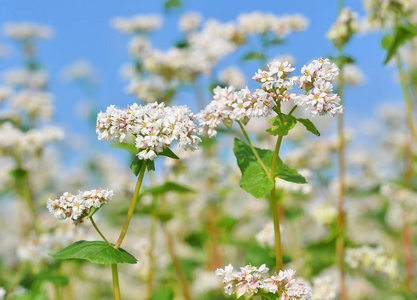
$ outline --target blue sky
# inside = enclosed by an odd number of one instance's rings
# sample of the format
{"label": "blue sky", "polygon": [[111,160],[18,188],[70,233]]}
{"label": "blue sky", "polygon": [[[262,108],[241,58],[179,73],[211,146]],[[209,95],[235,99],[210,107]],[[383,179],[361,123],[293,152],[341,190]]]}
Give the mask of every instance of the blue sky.
{"label": "blue sky", "polygon": [[[79,90],[65,82],[60,75],[61,69],[77,59],[88,59],[99,72],[101,79],[96,100],[100,109],[105,109],[108,105],[113,104],[123,107],[134,102],[134,98],[124,92],[125,83],[120,79],[119,70],[122,64],[130,61],[127,52],[128,37],[111,28],[108,21],[114,16],[131,16],[135,14],[162,13],[163,1],[113,0],[0,0],[0,22],[13,21],[31,21],[52,25],[57,33],[54,39],[41,42],[39,56],[46,69],[51,72],[51,91],[56,95],[57,115],[55,121],[79,132],[95,130],[74,120],[74,106],[83,98]],[[278,14],[299,13],[304,15],[311,21],[307,31],[290,35],[286,44],[270,56],[287,53],[293,54],[297,61],[296,66],[300,67],[314,58],[335,54],[335,50],[325,37],[325,33],[336,18],[337,8],[337,0],[307,0],[279,1],[275,0],[253,1],[232,0],[218,1],[185,0],[185,10],[193,10],[201,12],[205,18],[216,18],[223,21],[234,20],[240,13],[256,10]],[[380,47],[381,34],[373,34],[356,38],[347,46],[346,53],[356,59],[359,66],[366,74],[367,82],[365,86],[347,91],[345,100],[347,119],[350,124],[358,124],[373,117],[373,113],[378,105],[383,102],[399,102],[402,106],[400,86],[394,82],[394,69],[382,66],[384,54]],[[161,30],[153,35],[153,43],[159,47],[166,48],[181,37],[175,24],[179,13],[168,14]],[[17,49],[13,49],[11,57],[5,60],[0,60],[0,71],[21,65],[21,57]],[[359,0],[345,1],[345,6],[349,6],[363,15],[362,4]],[[244,69],[248,70],[247,77],[257,70],[258,64],[245,64]],[[2,36],[0,43],[13,45],[12,41]],[[186,104],[189,100],[186,95],[177,102]],[[227,66],[231,62],[226,60],[222,64]]]}

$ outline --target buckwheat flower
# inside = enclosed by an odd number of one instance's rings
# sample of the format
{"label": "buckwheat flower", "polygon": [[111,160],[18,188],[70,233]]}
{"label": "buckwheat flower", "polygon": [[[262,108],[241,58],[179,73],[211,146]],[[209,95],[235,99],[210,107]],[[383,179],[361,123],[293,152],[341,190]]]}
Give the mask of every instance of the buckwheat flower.
{"label": "buckwheat flower", "polygon": [[288,270],[280,271],[278,275],[275,275],[270,278],[264,280],[264,287],[271,293],[276,294],[276,293],[280,294],[280,300],[298,300],[296,299],[305,300],[311,300],[311,288],[301,283],[297,282],[295,278],[294,279],[295,271],[290,269]]}
{"label": "buckwheat flower", "polygon": [[116,17],[111,20],[111,26],[120,31],[124,33],[130,34],[141,33],[146,33],[157,30],[161,27],[162,23],[162,19],[160,15],[152,14],[148,15],[137,15],[130,17]]}
{"label": "buckwheat flower", "polygon": [[308,93],[305,95],[300,95],[295,98],[295,104],[305,107],[313,115],[322,115],[329,114],[333,116],[337,114],[343,114],[343,106],[339,104],[341,100],[338,95],[333,93],[333,86],[331,82],[334,80],[339,73],[339,69],[327,59],[319,59],[314,61],[309,65],[302,68],[302,75],[299,80],[301,89],[305,89]]}
{"label": "buckwheat flower", "polygon": [[54,214],[54,217],[60,220],[71,219],[74,224],[78,224],[82,223],[84,218],[87,217],[90,212],[92,208],[99,208],[112,199],[113,195],[113,191],[109,190],[95,189],[94,190],[81,192],[77,195],[73,195],[70,193],[66,192],[59,198],[54,200],[50,199],[47,202],[47,207],[50,213]]}
{"label": "buckwheat flower", "polygon": [[50,39],[53,35],[54,32],[51,26],[45,25],[36,24],[31,22],[8,22],[3,25],[3,30],[4,34],[10,38],[21,41],[27,40],[38,39]]}
{"label": "buckwheat flower", "polygon": [[[265,224],[261,230],[256,234],[255,238],[260,245],[265,248],[273,248],[275,245],[275,237],[273,224],[274,223],[270,222]],[[282,234],[283,228],[283,226],[280,226],[280,230]]]}
{"label": "buckwheat flower", "polygon": [[155,102],[142,106],[134,104],[124,110],[117,109],[114,105],[107,108],[106,112],[100,112],[97,117],[96,130],[99,140],[111,141],[118,140],[124,143],[130,135],[135,138],[135,145],[139,152],[137,155],[140,160],[147,159],[151,160],[155,159],[158,153],[171,146],[171,143],[177,140],[179,141],[179,146],[185,150],[196,150],[201,139],[195,135],[197,129],[197,125],[194,120],[194,116],[186,106],[180,106],[166,107],[164,103],[159,104]]}
{"label": "buckwheat flower", "polygon": [[246,80],[244,75],[241,70],[236,67],[232,66],[230,66],[221,71],[219,75],[219,78],[221,82],[228,86],[233,86],[238,89],[242,88],[246,85]]}
{"label": "buckwheat flower", "polygon": [[179,28],[182,32],[187,33],[191,31],[197,30],[200,26],[202,22],[203,18],[201,14],[198,12],[186,12],[180,16],[179,23]]}
{"label": "buckwheat flower", "polygon": [[348,43],[353,34],[358,30],[358,13],[354,12],[349,8],[343,8],[338,17],[336,22],[327,33],[327,37],[332,41],[335,46],[339,48],[344,46],[347,42]]}
{"label": "buckwheat flower", "polygon": [[259,268],[249,265],[240,268],[240,272],[233,272],[233,267],[230,263],[225,269],[217,269],[215,273],[217,277],[223,277],[223,284],[225,284],[225,293],[230,294],[236,294],[237,298],[239,298],[244,295],[245,297],[249,298],[256,294],[259,290],[263,288],[263,274],[267,272],[268,270],[265,265],[260,266]]}

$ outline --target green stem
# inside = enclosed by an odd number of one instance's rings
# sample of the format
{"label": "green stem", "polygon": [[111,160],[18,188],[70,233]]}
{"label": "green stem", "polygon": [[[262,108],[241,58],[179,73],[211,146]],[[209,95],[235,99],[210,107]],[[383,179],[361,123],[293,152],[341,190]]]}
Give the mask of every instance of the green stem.
{"label": "green stem", "polygon": [[155,266],[155,260],[153,252],[155,247],[156,229],[157,217],[155,213],[155,210],[157,198],[155,195],[153,198],[152,207],[151,220],[149,238],[150,242],[149,253],[148,252],[149,262],[150,266],[149,267],[147,282],[147,298],[151,300],[153,293],[153,283],[155,271],[154,268],[155,270],[154,264]]}
{"label": "green stem", "polygon": [[287,117],[291,116],[295,110],[296,110],[298,106],[296,105],[295,105],[288,114]]}
{"label": "green stem", "polygon": [[27,262],[22,262],[16,272],[12,282],[9,287],[5,297],[4,300],[9,300],[13,298],[13,295],[16,288],[20,282],[24,274],[26,268]]}
{"label": "green stem", "polygon": [[120,288],[119,284],[118,271],[117,264],[112,264],[111,266],[112,270],[113,286],[114,299],[117,300],[121,300]]}
{"label": "green stem", "polygon": [[260,164],[268,176],[270,176],[270,172],[268,170],[266,166],[260,157],[258,153],[252,143],[242,123],[238,120],[236,122],[238,123],[242,131],[242,132],[246,139],[249,145],[249,146]]}
{"label": "green stem", "polygon": [[125,221],[124,225],[122,229],[119,237],[114,247],[115,249],[119,249],[124,239],[126,234],[133,214],[138,198],[140,190],[144,176],[146,169],[146,163],[145,160],[142,164],[138,179],[136,185],[135,189],[129,208]]}
{"label": "green stem", "polygon": [[275,245],[276,267],[276,273],[283,269],[282,254],[281,236],[280,231],[280,224],[279,217],[278,204],[276,195],[275,176],[278,159],[283,136],[279,136],[276,144],[272,164],[270,177],[273,183],[273,187],[271,191],[271,203],[273,215],[274,230],[275,238]]}
{"label": "green stem", "polygon": [[109,245],[110,245],[110,244],[106,238],[104,236],[97,226],[94,220],[93,221],[93,216],[92,216],[89,218],[93,226],[98,233],[105,242]]}
{"label": "green stem", "polygon": [[403,65],[399,54],[397,53],[395,57],[400,79],[402,90],[405,102],[406,112],[407,122],[413,139],[415,144],[417,144],[417,131],[414,124],[413,117],[413,111],[411,97],[409,89],[407,82],[407,76],[403,68]]}

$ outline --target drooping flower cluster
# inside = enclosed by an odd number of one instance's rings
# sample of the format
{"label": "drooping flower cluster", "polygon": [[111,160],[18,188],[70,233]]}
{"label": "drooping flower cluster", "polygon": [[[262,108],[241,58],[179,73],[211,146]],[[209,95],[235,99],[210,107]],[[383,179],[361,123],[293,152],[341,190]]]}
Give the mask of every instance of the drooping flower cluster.
{"label": "drooping flower cluster", "polygon": [[334,81],[339,74],[339,70],[335,64],[331,63],[329,59],[320,58],[320,59],[315,60],[310,64],[301,68],[302,75],[299,80],[300,82],[300,88],[307,91],[307,95],[299,95],[295,100],[295,104],[305,107],[313,115],[322,115],[329,114],[333,116],[337,114],[343,114],[343,107],[340,103],[340,97],[336,94],[333,93],[333,88],[332,81]]}
{"label": "drooping flower cluster", "polygon": [[311,289],[303,284],[297,283],[294,278],[295,271],[290,269],[291,270],[280,271],[278,275],[275,275],[270,278],[264,279],[264,275],[269,269],[264,265],[260,266],[259,268],[249,265],[240,268],[240,272],[234,272],[234,267],[230,264],[224,268],[226,269],[217,269],[215,273],[217,277],[223,277],[223,282],[225,285],[225,293],[230,294],[236,294],[237,298],[239,298],[244,295],[247,299],[253,296],[258,292],[277,293],[280,295],[280,300],[311,300]]}
{"label": "drooping flower cluster", "polygon": [[96,126],[96,130],[99,140],[111,141],[118,140],[125,143],[128,139],[129,135],[134,136],[136,148],[141,151],[136,155],[142,160],[152,160],[165,149],[170,146],[173,141],[178,140],[181,148],[192,151],[196,150],[201,139],[195,135],[197,125],[192,114],[187,106],[178,106],[166,107],[164,103],[158,104],[156,102],[141,106],[137,104],[133,104],[124,110],[117,109],[114,105],[108,107],[106,111],[98,114]]}
{"label": "drooping flower cluster", "polygon": [[358,14],[349,8],[344,8],[340,13],[336,22],[327,33],[327,36],[337,48],[342,47],[349,41],[353,34],[357,31],[359,26],[357,21],[358,17]]}
{"label": "drooping flower cluster", "polygon": [[382,247],[378,247],[376,248],[365,245],[361,247],[353,249],[354,248],[347,249],[345,255],[345,261],[351,268],[355,269],[362,268],[373,271],[379,272],[387,275],[391,278],[398,278],[398,270],[397,261],[387,255]]}
{"label": "drooping flower cluster", "polygon": [[122,32],[130,34],[141,33],[147,33],[156,30],[161,27],[162,23],[162,18],[158,15],[154,15],[137,15],[130,17],[116,17],[111,20],[111,25],[116,29]]}
{"label": "drooping flower cluster", "polygon": [[54,32],[50,26],[37,24],[30,22],[9,22],[3,25],[3,30],[4,34],[10,38],[21,41],[27,40],[38,39],[48,39],[52,37]]}
{"label": "drooping flower cluster", "polygon": [[49,211],[54,215],[54,217],[60,220],[64,220],[68,218],[72,220],[74,224],[78,224],[82,222],[85,217],[87,217],[91,210],[95,208],[99,208],[112,199],[113,195],[113,191],[109,190],[97,189],[93,189],[95,190],[81,192],[77,195],[72,195],[71,193],[65,192],[60,198],[53,200],[49,199],[47,202],[47,207]]}

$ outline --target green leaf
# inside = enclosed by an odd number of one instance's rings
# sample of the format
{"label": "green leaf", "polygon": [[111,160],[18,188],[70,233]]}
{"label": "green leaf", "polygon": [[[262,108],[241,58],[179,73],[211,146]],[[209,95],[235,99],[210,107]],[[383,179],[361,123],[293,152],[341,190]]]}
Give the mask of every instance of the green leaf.
{"label": "green leaf", "polygon": [[[256,158],[249,146],[235,137],[234,146],[234,153],[236,157],[238,165],[242,173],[242,177],[239,183],[242,188],[256,198],[262,198],[273,188],[274,184]],[[284,180],[296,183],[307,183],[304,177],[299,174],[295,169],[292,169],[283,163],[281,159],[278,156],[276,171],[276,176]],[[259,148],[254,147],[268,170],[269,172],[272,163],[274,152],[270,150],[259,149]]]}
{"label": "green leaf", "polygon": [[269,39],[268,44],[273,45],[281,45],[285,44],[285,39],[275,38],[274,38],[270,40]]}
{"label": "green leaf", "polygon": [[265,59],[265,55],[263,53],[255,52],[257,51],[252,51],[243,56],[241,60],[243,61],[254,60],[263,60]]}
{"label": "green leaf", "polygon": [[153,171],[155,171],[155,164],[153,160],[147,160],[146,163],[148,172]]}
{"label": "green leaf", "polygon": [[173,159],[179,159],[179,158],[170,148],[166,148],[161,152],[157,154],[160,155],[172,158]]}
{"label": "green leaf", "polygon": [[49,255],[57,259],[78,259],[87,260],[95,264],[102,264],[109,265],[113,264],[122,263],[136,264],[137,261],[136,258],[126,251],[122,249],[116,249],[112,246],[103,241],[78,241],[63,249],[56,253],[49,253]]}
{"label": "green leaf", "polygon": [[410,24],[400,25],[396,27],[394,32],[394,36],[384,36],[382,40],[382,45],[387,51],[387,55],[383,63],[386,64],[392,59],[392,57],[396,55],[398,51],[398,48],[417,35],[417,27],[409,23]]}
{"label": "green leaf", "polygon": [[170,288],[159,288],[154,291],[152,295],[151,300],[173,300],[174,298],[174,293],[172,289]]}
{"label": "green leaf", "polygon": [[299,174],[297,170],[291,168],[284,164],[280,158],[278,158],[276,174],[277,177],[286,181],[292,182],[294,183],[303,184],[307,183],[306,179],[301,175]]}
{"label": "green leaf", "polygon": [[304,125],[306,129],[317,136],[320,136],[320,133],[312,122],[308,119],[298,118],[297,121]]}
{"label": "green leaf", "polygon": [[274,136],[286,136],[290,130],[294,127],[296,123],[296,119],[292,116],[289,116],[283,115],[283,121],[281,121],[281,117],[277,116],[267,121],[274,126],[266,130],[268,133]]}
{"label": "green leaf", "polygon": [[178,183],[167,181],[161,185],[157,186],[151,188],[143,189],[143,191],[140,195],[141,197],[146,194],[158,195],[163,194],[168,192],[185,193],[190,193],[195,192],[195,191],[183,185],[178,184]]}
{"label": "green leaf", "polygon": [[164,4],[164,10],[168,12],[169,11],[176,9],[178,9],[182,7],[182,1],[180,0],[166,0]]}
{"label": "green leaf", "polygon": [[144,160],[140,160],[136,155],[132,162],[130,166],[130,168],[136,177],[139,174],[143,163],[144,163]]}
{"label": "green leaf", "polygon": [[[256,158],[249,146],[235,137],[234,144],[234,153],[236,157],[238,165],[242,173],[242,177],[239,183],[242,188],[256,198],[261,198],[264,196],[273,188],[274,184]],[[262,160],[268,168],[272,163],[273,152],[269,150],[257,150]]]}
{"label": "green leaf", "polygon": [[111,144],[111,147],[125,150],[135,155],[138,153],[138,149],[135,146],[135,145],[127,143],[125,143],[115,142]]}

